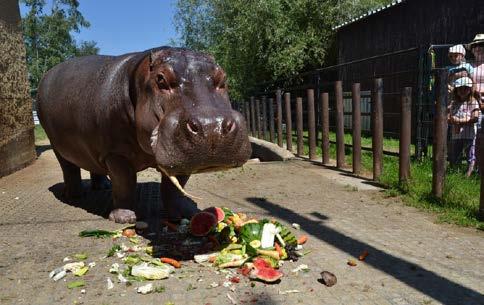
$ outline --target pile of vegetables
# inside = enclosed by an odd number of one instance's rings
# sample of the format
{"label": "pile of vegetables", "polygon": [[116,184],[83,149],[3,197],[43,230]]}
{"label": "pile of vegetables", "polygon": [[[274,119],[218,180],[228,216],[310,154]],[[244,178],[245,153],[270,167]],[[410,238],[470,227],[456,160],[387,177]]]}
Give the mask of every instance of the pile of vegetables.
{"label": "pile of vegetables", "polygon": [[190,232],[196,236],[207,235],[214,244],[217,251],[213,253],[195,256],[195,261],[200,263],[208,261],[219,268],[239,267],[242,274],[267,282],[273,282],[279,280],[283,274],[277,270],[282,264],[283,259],[297,261],[301,255],[302,245],[308,238],[302,235],[299,241],[294,234],[285,226],[274,220],[264,219],[258,220],[248,218],[244,213],[237,213],[227,208],[211,207],[195,215],[190,222]]}

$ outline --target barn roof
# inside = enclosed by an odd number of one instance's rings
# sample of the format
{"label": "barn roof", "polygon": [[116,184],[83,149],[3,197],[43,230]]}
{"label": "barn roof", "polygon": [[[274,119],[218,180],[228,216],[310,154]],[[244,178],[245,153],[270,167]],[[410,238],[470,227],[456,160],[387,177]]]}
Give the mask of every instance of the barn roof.
{"label": "barn roof", "polygon": [[385,6],[372,10],[371,10],[364,14],[347,21],[339,25],[332,28],[333,30],[337,30],[343,27],[370,16],[400,4],[406,1],[407,0],[397,0]]}

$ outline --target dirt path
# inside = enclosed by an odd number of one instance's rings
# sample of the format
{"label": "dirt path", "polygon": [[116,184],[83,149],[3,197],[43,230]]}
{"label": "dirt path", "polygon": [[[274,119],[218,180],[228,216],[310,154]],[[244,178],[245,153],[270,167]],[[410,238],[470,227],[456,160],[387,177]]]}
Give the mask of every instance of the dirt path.
{"label": "dirt path", "polygon": [[[228,275],[189,262],[171,278],[157,282],[165,287],[165,293],[142,295],[135,293],[136,284],[128,287],[117,282],[116,277],[108,273],[109,266],[114,262],[114,258],[101,259],[113,244],[112,240],[82,239],[76,236],[81,230],[92,228],[112,229],[121,227],[100,216],[106,213],[105,203],[109,201],[110,193],[88,193],[83,208],[62,202],[56,195],[62,187],[62,174],[51,150],[46,144],[35,164],[0,180],[0,249],[0,304],[167,304],[231,304],[227,294],[240,304],[482,304],[484,289],[484,232],[433,223],[435,217],[406,206],[391,198],[384,199],[380,192],[357,187],[362,183],[352,178],[338,179],[339,173],[303,161],[252,164],[231,171],[193,176],[186,190],[203,198],[199,206],[225,206],[259,217],[272,217],[288,224],[295,222],[311,237],[306,248],[313,251],[297,263],[288,262],[283,268],[285,276],[279,284],[269,285],[257,282],[254,287],[245,279],[229,288],[222,285]],[[83,277],[86,281],[85,294],[79,289],[67,289],[65,281],[54,282],[48,278],[48,272],[63,264],[63,257],[85,251],[97,265]],[[150,204],[159,197],[159,177],[155,171],[148,170],[139,174],[139,201],[143,204]],[[337,275],[338,283],[330,288],[318,283],[319,273],[325,269]],[[353,267],[347,265],[348,258],[356,258],[365,249],[370,253],[366,260]],[[310,272],[294,274],[289,271],[302,263],[309,265]],[[106,290],[106,277],[113,279],[114,289]],[[215,288],[207,289],[213,281],[221,285]],[[279,294],[295,288],[299,293]]]}

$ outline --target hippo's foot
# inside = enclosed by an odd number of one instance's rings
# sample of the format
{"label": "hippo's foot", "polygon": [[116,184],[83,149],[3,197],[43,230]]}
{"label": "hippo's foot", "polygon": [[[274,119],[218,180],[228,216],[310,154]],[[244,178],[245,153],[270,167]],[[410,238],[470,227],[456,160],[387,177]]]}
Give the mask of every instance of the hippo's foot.
{"label": "hippo's foot", "polygon": [[92,190],[106,190],[111,189],[112,185],[111,182],[106,175],[100,175],[92,173],[91,174],[91,186]]}
{"label": "hippo's foot", "polygon": [[187,197],[183,196],[176,196],[176,198],[170,198],[170,200],[164,200],[164,206],[167,212],[169,220],[173,221],[177,221],[184,218],[187,219],[191,219],[194,214],[198,213],[201,210],[197,208],[197,204],[191,199]]}
{"label": "hippo's foot", "polygon": [[135,223],[136,221],[136,215],[134,211],[126,209],[114,209],[109,215],[109,219],[116,222],[117,223]]}

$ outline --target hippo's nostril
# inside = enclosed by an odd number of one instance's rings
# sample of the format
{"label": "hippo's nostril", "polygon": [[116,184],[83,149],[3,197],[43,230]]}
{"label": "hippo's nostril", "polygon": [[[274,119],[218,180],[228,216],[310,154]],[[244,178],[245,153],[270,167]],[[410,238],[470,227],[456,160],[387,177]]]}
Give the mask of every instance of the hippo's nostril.
{"label": "hippo's nostril", "polygon": [[196,135],[197,134],[199,133],[200,129],[199,123],[196,122],[192,120],[189,120],[186,125],[188,131]]}
{"label": "hippo's nostril", "polygon": [[234,131],[236,127],[236,125],[234,121],[232,120],[225,120],[222,125],[222,131],[223,135],[226,135]]}

